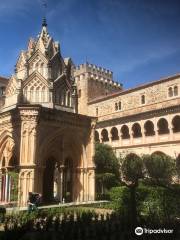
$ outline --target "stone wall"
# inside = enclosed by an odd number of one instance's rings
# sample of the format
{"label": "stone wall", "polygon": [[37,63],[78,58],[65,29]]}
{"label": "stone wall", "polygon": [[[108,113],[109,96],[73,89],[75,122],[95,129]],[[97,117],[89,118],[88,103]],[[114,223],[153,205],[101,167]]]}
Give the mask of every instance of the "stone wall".
{"label": "stone wall", "polygon": [[[98,107],[98,120],[101,121],[114,118],[132,115],[135,114],[156,109],[160,109],[166,107],[175,105],[180,104],[180,94],[177,92],[177,96],[173,96],[169,97],[169,88],[180,87],[180,76],[175,76],[175,77],[162,80],[139,87],[132,89],[127,90],[113,95],[100,100],[95,100],[88,103],[88,114],[92,116],[96,116],[97,110]],[[121,109],[116,109],[116,103],[119,107],[119,102],[121,102]],[[145,97],[145,103],[141,103],[143,94]]]}
{"label": "stone wall", "polygon": [[113,81],[113,73],[110,71],[100,67],[87,63],[77,66],[74,73],[75,79],[77,85],[78,97],[78,109],[79,113],[84,114],[88,114],[88,110],[87,107],[88,101],[90,101],[98,97],[100,97],[105,96],[109,94],[118,92],[122,90],[122,85],[118,83]]}

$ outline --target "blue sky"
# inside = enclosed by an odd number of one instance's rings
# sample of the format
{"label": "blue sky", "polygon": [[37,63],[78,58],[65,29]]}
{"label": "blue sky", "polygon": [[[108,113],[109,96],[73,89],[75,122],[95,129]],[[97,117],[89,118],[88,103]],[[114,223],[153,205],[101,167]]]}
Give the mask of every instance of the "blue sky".
{"label": "blue sky", "polygon": [[[180,72],[180,0],[48,0],[47,18],[49,33],[60,42],[63,57],[71,57],[76,65],[87,61],[111,70],[114,72],[114,78],[120,82],[127,88],[175,74]],[[26,49],[29,37],[34,37],[40,32],[43,13],[40,0],[7,0],[0,2],[0,75],[7,76],[12,74],[20,50]]]}

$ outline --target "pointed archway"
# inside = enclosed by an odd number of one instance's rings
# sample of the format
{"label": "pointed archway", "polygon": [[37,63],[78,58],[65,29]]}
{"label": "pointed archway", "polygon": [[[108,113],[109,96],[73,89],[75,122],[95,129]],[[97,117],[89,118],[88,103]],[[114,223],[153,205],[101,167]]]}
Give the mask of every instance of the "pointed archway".
{"label": "pointed archway", "polygon": [[54,200],[54,179],[56,167],[56,161],[53,157],[49,157],[46,162],[46,166],[44,170],[43,181],[43,202],[48,203],[53,202]]}

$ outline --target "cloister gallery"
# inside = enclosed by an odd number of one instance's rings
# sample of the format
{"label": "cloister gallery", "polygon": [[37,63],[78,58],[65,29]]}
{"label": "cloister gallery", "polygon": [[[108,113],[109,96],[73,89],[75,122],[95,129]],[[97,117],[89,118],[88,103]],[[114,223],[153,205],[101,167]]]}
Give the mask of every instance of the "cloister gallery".
{"label": "cloister gallery", "polygon": [[27,205],[28,192],[37,192],[42,194],[44,202],[59,201],[64,200],[78,202],[95,200],[95,167],[93,159],[95,142],[102,142],[111,145],[117,156],[133,152],[137,154],[151,154],[155,152],[160,152],[176,158],[180,153],[180,74],[172,76],[126,90],[121,84],[113,80],[113,73],[106,69],[94,65],[87,62],[76,67],[71,58],[62,58],[59,43],[54,41],[48,32],[45,19],[42,25],[41,32],[36,39],[30,38],[26,52],[22,50],[15,66],[15,73],[8,79],[0,77],[0,198],[1,203],[14,203],[22,206]]}

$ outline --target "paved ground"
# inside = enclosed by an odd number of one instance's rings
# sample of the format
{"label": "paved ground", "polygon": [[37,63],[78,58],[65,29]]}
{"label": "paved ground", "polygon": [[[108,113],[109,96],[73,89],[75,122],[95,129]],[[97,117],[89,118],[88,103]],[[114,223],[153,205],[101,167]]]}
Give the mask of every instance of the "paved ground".
{"label": "paved ground", "polygon": [[[76,206],[80,206],[98,203],[98,204],[101,203],[106,203],[109,201],[90,201],[88,202],[83,202],[79,203],[75,202],[67,203],[62,203],[50,205],[42,206],[38,207],[38,209],[54,208],[61,207]],[[20,207],[6,208],[6,211],[10,213],[11,212],[18,211],[22,211],[27,210],[27,206],[25,207]]]}

